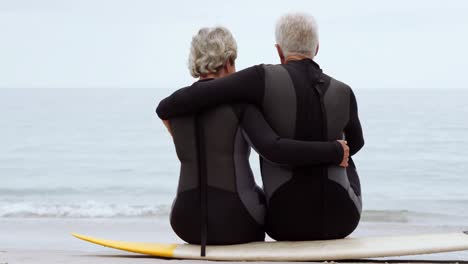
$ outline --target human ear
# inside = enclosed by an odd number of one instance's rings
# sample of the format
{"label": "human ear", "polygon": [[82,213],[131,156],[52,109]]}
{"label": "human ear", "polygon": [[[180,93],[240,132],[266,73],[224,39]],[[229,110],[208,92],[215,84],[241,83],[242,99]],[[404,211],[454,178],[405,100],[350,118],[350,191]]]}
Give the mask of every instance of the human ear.
{"label": "human ear", "polygon": [[281,63],[281,64],[285,64],[285,58],[283,52],[281,48],[278,44],[275,44],[275,46],[277,50]]}

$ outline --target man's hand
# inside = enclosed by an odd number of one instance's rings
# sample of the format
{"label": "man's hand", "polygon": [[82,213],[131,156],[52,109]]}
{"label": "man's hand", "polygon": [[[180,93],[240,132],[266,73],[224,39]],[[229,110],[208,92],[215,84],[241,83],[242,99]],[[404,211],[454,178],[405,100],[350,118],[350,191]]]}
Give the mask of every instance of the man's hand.
{"label": "man's hand", "polygon": [[344,167],[344,168],[348,167],[349,153],[350,150],[348,144],[347,146],[347,141],[341,140],[337,140],[341,145],[343,148],[344,152],[343,159],[339,166]]}
{"label": "man's hand", "polygon": [[173,136],[172,133],[172,132],[169,120],[162,120],[163,123],[167,129],[171,136]]}

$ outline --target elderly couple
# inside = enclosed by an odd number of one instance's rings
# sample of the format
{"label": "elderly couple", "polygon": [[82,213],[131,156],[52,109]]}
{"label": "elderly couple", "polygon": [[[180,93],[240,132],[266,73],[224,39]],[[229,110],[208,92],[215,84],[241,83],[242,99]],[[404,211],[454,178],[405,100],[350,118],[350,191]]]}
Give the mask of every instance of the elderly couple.
{"label": "elderly couple", "polygon": [[[349,86],[323,73],[318,64],[313,60],[319,49],[317,26],[313,17],[306,14],[294,13],[285,15],[278,20],[276,27],[276,49],[282,64],[276,65],[259,64],[236,73],[235,64],[237,53],[236,41],[226,27],[203,28],[192,39],[189,60],[190,75],[200,79],[190,86],[179,90],[161,101],[156,111],[172,134],[181,167],[177,196],[173,204],[170,219],[172,227],[179,237],[189,243],[202,245],[202,256],[206,245],[234,244],[265,240],[265,231],[272,239],[286,241],[337,239],[347,237],[358,225],[362,207],[360,184],[355,165],[350,157],[361,149],[364,144],[355,95]],[[256,185],[249,163],[250,146],[260,155],[261,172],[263,189]]]}

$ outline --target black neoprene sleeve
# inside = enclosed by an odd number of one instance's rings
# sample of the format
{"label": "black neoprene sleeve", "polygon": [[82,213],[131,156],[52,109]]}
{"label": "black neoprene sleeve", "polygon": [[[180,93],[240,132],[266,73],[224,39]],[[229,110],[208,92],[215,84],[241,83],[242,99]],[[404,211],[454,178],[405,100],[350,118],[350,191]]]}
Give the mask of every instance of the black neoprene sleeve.
{"label": "black neoprene sleeve", "polygon": [[271,127],[267,122],[262,114],[255,106],[247,105],[241,118],[241,126],[252,147],[264,158],[274,163],[300,166],[325,164],[339,165],[342,161],[344,152],[340,143],[336,141],[329,142],[311,141],[303,141],[284,138],[280,137]]}
{"label": "black neoprene sleeve", "polygon": [[222,104],[243,103],[249,103],[260,106],[262,102],[264,90],[264,69],[260,66],[254,66],[222,78],[217,79],[206,82],[196,82],[190,86],[178,90],[171,95],[160,102],[156,110],[159,117],[164,120],[179,116],[190,114],[194,114],[208,108],[214,107]]}
{"label": "black neoprene sleeve", "polygon": [[360,121],[358,115],[358,109],[356,99],[354,94],[351,89],[350,104],[350,119],[347,125],[344,130],[346,139],[348,143],[350,150],[350,156],[354,155],[363,147],[364,143],[363,133]]}

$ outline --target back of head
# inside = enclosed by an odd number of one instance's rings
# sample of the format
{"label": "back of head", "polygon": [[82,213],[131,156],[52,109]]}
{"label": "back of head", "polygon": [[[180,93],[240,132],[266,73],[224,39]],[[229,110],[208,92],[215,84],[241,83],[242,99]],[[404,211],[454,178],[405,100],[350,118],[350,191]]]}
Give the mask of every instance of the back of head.
{"label": "back of head", "polygon": [[277,22],[275,32],[276,42],[281,48],[285,57],[293,55],[300,55],[312,58],[315,56],[318,45],[318,27],[314,18],[308,14],[302,13],[289,13],[279,18]]}
{"label": "back of head", "polygon": [[237,45],[235,40],[229,30],[223,27],[215,27],[211,28],[201,28],[198,32],[192,39],[188,64],[191,75],[195,78],[209,74],[218,72],[230,59],[233,64],[237,56]]}

